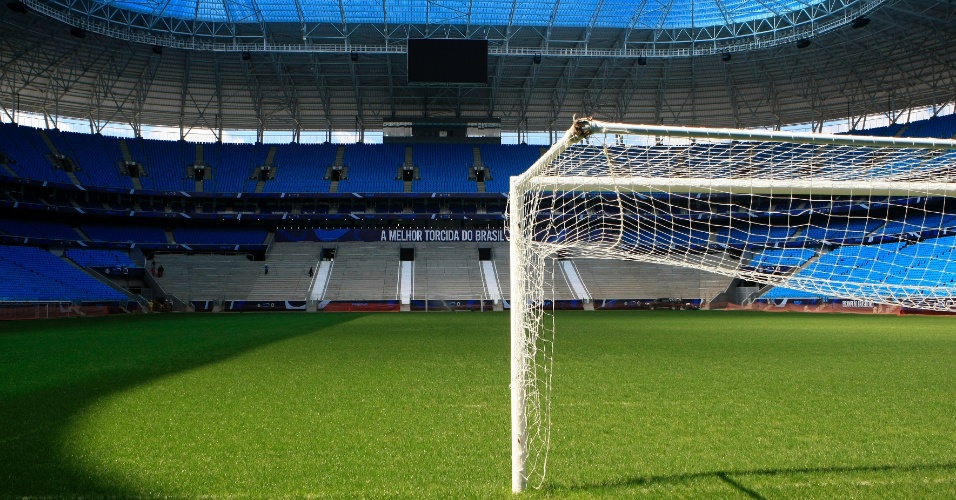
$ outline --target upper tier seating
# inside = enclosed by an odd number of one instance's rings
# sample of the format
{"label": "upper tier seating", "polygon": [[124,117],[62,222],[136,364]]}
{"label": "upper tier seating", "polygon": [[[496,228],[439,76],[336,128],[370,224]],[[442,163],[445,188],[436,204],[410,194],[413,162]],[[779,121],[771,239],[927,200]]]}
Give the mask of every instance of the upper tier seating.
{"label": "upper tier seating", "polygon": [[116,291],[50,253],[38,248],[0,245],[0,274],[3,278],[0,282],[0,301],[119,301],[126,300],[126,295]]}
{"label": "upper tier seating", "polygon": [[80,238],[79,234],[71,227],[65,223],[41,221],[24,221],[12,219],[0,219],[0,231],[8,235],[25,237],[70,240],[76,240]]}
{"label": "upper tier seating", "polygon": [[276,170],[274,178],[267,182],[264,187],[263,192],[328,192],[330,188],[330,180],[324,179],[327,169],[334,164],[338,146],[330,144],[309,145],[292,144],[278,147],[274,162]]}
{"label": "upper tier seating", "polygon": [[126,251],[110,250],[82,249],[67,249],[65,253],[67,257],[82,267],[137,267]]}
{"label": "upper tier seating", "polygon": [[60,153],[72,159],[76,167],[74,173],[82,185],[129,189],[134,188],[130,177],[121,172],[119,165],[123,158],[117,138],[103,136],[69,132],[61,132],[55,129],[45,131]]}
{"label": "upper tier seating", "polygon": [[414,145],[413,152],[414,162],[419,168],[421,180],[414,182],[414,192],[434,192],[473,193],[477,191],[476,183],[468,179],[469,167],[473,165],[473,147],[469,145],[452,144],[448,145],[424,144]]}
{"label": "upper tier seating", "polygon": [[59,183],[71,183],[69,176],[62,170],[56,169],[47,157],[51,152],[41,139],[37,130],[29,127],[20,127],[14,124],[0,124],[0,149],[8,158],[10,168],[16,172],[18,176],[30,179],[46,180]]}
{"label": "upper tier seating", "polygon": [[343,164],[348,167],[347,178],[339,183],[339,192],[403,192],[404,188],[403,182],[397,178],[401,167],[404,162],[404,146],[392,144],[354,144],[346,146]]}
{"label": "upper tier seating", "polygon": [[486,181],[486,191],[491,192],[508,192],[510,188],[510,177],[518,175],[527,170],[542,155],[540,146],[518,145],[481,145],[480,150],[484,166],[490,170],[491,179]]}
{"label": "upper tier seating", "polygon": [[153,243],[167,243],[167,238],[164,231],[156,227],[131,225],[115,225],[97,224],[89,223],[81,226],[81,230],[91,239],[97,241],[118,242]]}
{"label": "upper tier seating", "polygon": [[956,135],[956,114],[941,116],[911,123],[902,135],[905,137],[928,137],[949,139]]}
{"label": "upper tier seating", "polygon": [[146,139],[131,139],[126,141],[133,160],[141,163],[146,173],[140,180],[144,189],[159,191],[178,191],[183,190],[192,191],[196,188],[194,182],[187,183],[185,165],[195,163],[195,145],[189,143]]}
{"label": "upper tier seating", "polygon": [[[264,192],[329,192],[329,181],[324,179],[327,168],[333,164],[338,145],[299,145],[203,144],[203,158],[196,159],[196,143],[135,138],[123,139],[50,129],[43,132],[60,153],[72,159],[76,166],[74,176],[81,185],[127,189],[132,188],[134,182],[119,168],[123,158],[120,141],[124,142],[133,161],[142,164],[144,171],[139,180],[144,190],[193,192],[197,186],[186,167],[201,164],[210,168],[210,176],[201,183],[204,192],[253,192],[258,181],[251,178],[254,169],[264,164],[271,148],[275,148],[275,177],[264,185]],[[345,144],[344,166],[349,167],[346,177],[339,185],[339,192],[403,192],[404,185],[397,177],[405,159],[405,145],[397,144]],[[420,179],[413,183],[414,192],[476,192],[476,184],[468,179],[468,168],[475,163],[471,145],[451,144],[418,144],[413,146],[413,163],[419,167]],[[20,177],[71,184],[71,176],[52,165],[52,152],[37,129],[0,123],[0,149],[9,159],[8,167]],[[542,147],[525,145],[479,145],[483,165],[491,171],[485,187],[488,192],[508,192],[510,177],[526,171],[541,155]],[[896,124],[851,133],[884,136],[952,138],[956,133],[955,114],[904,124]],[[692,160],[701,164],[692,166],[719,176],[724,157],[742,153],[737,145],[720,145],[712,148],[709,158]],[[817,158],[822,170],[842,168],[851,161],[860,162],[866,153],[834,149],[832,154]],[[783,145],[757,154],[785,163],[800,147]],[[582,161],[603,161],[601,147],[575,145]],[[629,154],[649,156],[667,152],[661,148],[633,149]],[[922,165],[886,166],[890,169],[931,168],[932,162]],[[668,162],[650,159],[665,174]]]}
{"label": "upper tier seating", "polygon": [[203,182],[204,190],[219,192],[252,192],[256,189],[257,180],[251,177],[255,168],[264,165],[271,145],[227,144],[205,144],[204,149],[204,165],[212,167],[212,178]]}
{"label": "upper tier seating", "polygon": [[863,130],[855,130],[848,132],[848,134],[857,135],[866,135],[888,137],[896,136],[905,125],[906,124],[895,123],[897,124],[891,124],[887,126],[870,128]]}

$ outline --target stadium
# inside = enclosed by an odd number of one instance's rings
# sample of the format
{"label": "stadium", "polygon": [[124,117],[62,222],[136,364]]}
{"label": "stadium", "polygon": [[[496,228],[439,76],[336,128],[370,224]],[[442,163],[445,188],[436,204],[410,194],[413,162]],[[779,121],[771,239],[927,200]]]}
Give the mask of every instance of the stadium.
{"label": "stadium", "polygon": [[952,317],[956,306],[956,24],[956,6],[942,0],[604,1],[461,2],[276,0],[253,2],[10,0],[0,12],[0,320],[0,497],[505,497],[509,496],[786,497],[953,497],[956,483]]}

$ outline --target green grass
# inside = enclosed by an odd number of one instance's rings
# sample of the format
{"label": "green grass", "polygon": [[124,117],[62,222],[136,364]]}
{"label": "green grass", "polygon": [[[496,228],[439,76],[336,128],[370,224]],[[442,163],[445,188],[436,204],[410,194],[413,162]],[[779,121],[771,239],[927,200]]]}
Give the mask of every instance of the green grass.
{"label": "green grass", "polygon": [[[510,495],[508,317],[504,314],[283,314],[160,315],[4,323],[0,339],[0,496],[163,496],[487,498]],[[601,496],[787,498],[956,496],[956,322],[950,318],[700,312],[569,313],[559,315],[556,348],[553,438],[547,485],[530,496],[577,497]]]}

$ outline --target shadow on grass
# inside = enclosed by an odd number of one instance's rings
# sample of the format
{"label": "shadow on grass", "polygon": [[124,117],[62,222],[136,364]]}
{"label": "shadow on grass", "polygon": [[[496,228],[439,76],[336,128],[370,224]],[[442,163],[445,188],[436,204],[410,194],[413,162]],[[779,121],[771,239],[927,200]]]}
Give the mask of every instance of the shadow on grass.
{"label": "shadow on grass", "polygon": [[285,315],[288,320],[277,320],[274,314],[197,316],[155,316],[38,321],[25,325],[6,323],[0,340],[0,368],[0,497],[50,496],[59,497],[140,497],[144,495],[161,496],[161,491],[146,492],[90,469],[83,457],[69,455],[67,440],[72,419],[97,400],[164,377],[222,361],[270,344],[332,328],[355,317],[345,314]]}
{"label": "shadow on grass", "polygon": [[[956,463],[944,463],[940,464],[890,465],[833,467],[764,469],[716,471],[668,475],[634,477],[615,481],[571,486],[566,490],[582,492],[595,489],[607,489],[663,485],[677,485],[703,479],[717,479],[743,495],[755,499],[764,499],[765,497],[755,490],[749,488],[736,478],[745,477],[760,477],[783,476],[801,474],[843,474],[888,472],[899,473],[923,471],[956,471]],[[554,488],[549,491],[557,494],[565,488]]]}

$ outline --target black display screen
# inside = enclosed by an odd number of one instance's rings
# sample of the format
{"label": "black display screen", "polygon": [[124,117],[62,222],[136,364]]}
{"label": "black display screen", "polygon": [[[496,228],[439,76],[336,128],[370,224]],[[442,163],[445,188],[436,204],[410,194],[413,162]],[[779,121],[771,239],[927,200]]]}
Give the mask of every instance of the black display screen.
{"label": "black display screen", "polygon": [[488,40],[446,39],[409,39],[407,47],[408,73],[408,82],[422,84],[437,83],[460,84],[486,84],[488,76]]}

